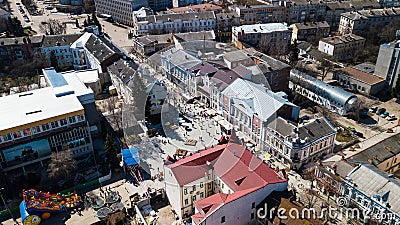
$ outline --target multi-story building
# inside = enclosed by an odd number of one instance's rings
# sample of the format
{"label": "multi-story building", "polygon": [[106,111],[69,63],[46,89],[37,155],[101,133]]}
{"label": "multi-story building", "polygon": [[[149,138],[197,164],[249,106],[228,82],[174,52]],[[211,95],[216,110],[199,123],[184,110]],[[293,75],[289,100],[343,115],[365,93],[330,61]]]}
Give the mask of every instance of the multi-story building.
{"label": "multi-story building", "polygon": [[288,11],[288,17],[287,21],[289,24],[305,22],[320,21],[324,20],[326,13],[326,2],[317,0],[284,0],[279,2],[280,5],[285,7]]}
{"label": "multi-story building", "polygon": [[368,217],[360,218],[364,224],[391,224],[398,225],[400,220],[400,204],[398,200],[400,197],[400,181],[392,175],[379,170],[372,165],[366,164],[361,164],[352,170],[345,178],[343,184],[344,187],[343,196],[350,205],[355,205],[359,208],[361,212],[368,213]]}
{"label": "multi-story building", "polygon": [[379,168],[379,169],[388,173],[394,173],[400,169],[400,150],[399,146],[400,140],[400,135],[396,134],[379,142],[372,146],[349,158],[347,160],[351,162],[358,163],[372,164]]}
{"label": "multi-story building", "polygon": [[386,8],[382,9],[375,9],[361,10],[348,12],[341,14],[338,32],[342,34],[361,34],[364,32],[369,32],[367,29],[371,26],[377,26],[375,27],[383,26],[387,25],[392,22],[400,21],[400,8]]}
{"label": "multi-story building", "polygon": [[152,77],[138,71],[139,65],[131,61],[121,59],[111,64],[113,65],[108,66],[107,71],[111,78],[113,86],[117,89],[119,95],[122,96],[125,103],[129,104],[133,102],[133,95],[131,82],[132,82],[135,73],[139,73],[143,81],[146,86],[148,95],[150,98],[150,114],[152,115],[161,113],[161,110],[168,93],[164,84],[157,81]]}
{"label": "multi-story building", "polygon": [[37,48],[41,45],[43,40],[43,36],[32,36],[31,37],[27,37],[5,38],[0,38],[0,59],[4,65],[10,65],[14,60],[21,59],[25,61],[30,60],[35,56],[37,52]]}
{"label": "multi-story building", "polygon": [[60,73],[55,72],[53,68],[43,70],[48,87],[38,89],[7,96],[0,98],[0,103],[8,106],[0,110],[1,118],[8,118],[1,121],[0,130],[0,143],[2,167],[4,172],[14,171],[21,168],[24,172],[33,165],[43,165],[42,163],[49,159],[51,153],[61,151],[71,151],[75,157],[79,157],[91,153],[93,150],[91,134],[100,127],[97,127],[99,119],[94,102],[94,98],[93,91],[82,83],[74,72]]}
{"label": "multi-story building", "polygon": [[105,71],[106,67],[122,56],[116,52],[116,49],[111,49],[105,42],[104,38],[95,35],[90,33],[84,33],[83,35],[79,34],[65,35],[57,35],[45,36],[40,47],[40,53],[37,57],[42,57],[46,62],[49,67],[51,64],[51,55],[54,54],[58,63],[58,67],[62,69],[69,68],[73,68],[77,70],[89,68],[96,69],[101,73]]}
{"label": "multi-story building", "polygon": [[[289,90],[288,87],[291,67],[287,64],[280,61],[272,57],[262,53],[252,48],[249,48],[242,50],[249,58],[250,57],[260,70],[265,77],[270,89],[275,92],[283,91],[285,92]],[[263,83],[259,77],[253,76],[256,79],[250,79],[256,83]]]}
{"label": "multi-story building", "polygon": [[112,16],[113,20],[116,22],[124,24],[131,26],[134,26],[133,18],[134,16],[134,12],[142,7],[147,7],[148,5],[148,1],[132,0],[95,0],[96,13],[99,15],[104,14]]}
{"label": "multi-story building", "polygon": [[378,0],[379,4],[383,7],[389,8],[392,7],[400,7],[400,1],[398,0]]}
{"label": "multi-story building", "polygon": [[400,70],[400,40],[389,43],[381,44],[380,48],[375,68],[374,74],[386,80],[388,86],[390,90],[395,87],[396,83],[399,78]]}
{"label": "multi-story building", "polygon": [[305,123],[298,125],[280,118],[279,116],[270,123],[266,125],[264,135],[263,142],[264,149],[270,154],[274,156],[282,162],[289,165],[294,169],[299,169],[303,166],[311,162],[315,162],[327,155],[333,152],[335,144],[334,144],[337,132],[335,127],[327,120],[323,117],[314,119]]}
{"label": "multi-story building", "polygon": [[53,53],[55,57],[58,64],[58,68],[62,68],[63,69],[72,67],[74,63],[74,60],[72,52],[70,48],[73,43],[81,37],[81,34],[68,34],[64,35],[48,35],[44,36],[43,41],[40,47],[40,57],[44,58],[48,66],[56,66],[51,64],[51,56]]}
{"label": "multi-story building", "polygon": [[314,173],[313,175],[317,183],[316,187],[322,191],[323,193],[327,193],[329,197],[334,200],[343,195],[344,190],[343,181],[350,172],[354,169],[355,165],[350,163],[345,160],[338,160],[340,161],[333,162],[329,161],[325,162],[326,161],[316,163],[314,167]]}
{"label": "multi-story building", "polygon": [[261,147],[264,147],[263,144],[268,123],[275,118],[279,116],[289,120],[298,121],[299,111],[300,111],[299,107],[289,102],[285,97],[284,93],[274,93],[260,84],[256,84],[250,81],[240,79],[236,79],[233,83],[228,86],[222,93],[221,101],[224,118],[240,131],[244,133],[253,140],[257,144]]}
{"label": "multi-story building", "polygon": [[240,24],[244,25],[245,24],[268,23],[282,22],[287,20],[287,9],[279,5],[273,5],[266,4],[262,5],[258,5],[232,6],[232,11],[236,12],[236,13],[240,18]]}
{"label": "multi-story building", "polygon": [[354,112],[359,106],[359,102],[357,96],[342,89],[337,87],[332,86],[311,76],[294,69],[292,69],[290,73],[290,77],[289,88],[293,91],[301,95],[307,99],[328,109],[341,115],[346,115]]}
{"label": "multi-story building", "polygon": [[166,14],[136,18],[136,21],[134,29],[134,35],[161,34],[174,33],[191,32],[195,32],[207,30],[214,30],[216,27],[216,18],[214,12],[196,12],[192,13],[188,13]]}
{"label": "multi-story building", "polygon": [[291,36],[292,30],[284,23],[269,23],[265,24],[244,25],[232,28],[232,41],[237,47],[241,46],[241,42],[249,44],[253,46],[267,46],[271,49],[279,48],[282,53],[287,52],[289,45],[291,41]]}
{"label": "multi-story building", "polygon": [[301,41],[305,41],[313,43],[314,42],[320,40],[320,39],[328,36],[330,32],[330,28],[329,24],[325,21],[321,22],[310,22],[296,23],[289,26],[292,28],[292,42],[296,41],[294,40]]}
{"label": "multi-story building", "polygon": [[230,13],[222,12],[216,14],[217,25],[216,30],[219,42],[220,41],[226,41],[231,40],[232,36],[232,27],[240,25],[240,21],[239,16],[235,13]]}
{"label": "multi-story building", "polygon": [[192,215],[192,220],[194,224],[198,225],[222,223],[232,224],[233,223],[243,225],[256,220],[255,214],[256,206],[262,202],[272,191],[283,191],[287,189],[287,177],[283,175],[280,171],[276,172],[272,169],[243,146],[235,143],[229,143],[201,151],[176,161],[167,161],[164,166],[165,182],[165,189],[171,205],[177,214],[182,218]]}
{"label": "multi-story building", "polygon": [[368,96],[377,96],[384,89],[386,85],[386,81],[382,78],[369,73],[367,73],[358,69],[350,67],[344,67],[346,68],[341,68],[335,71],[332,78],[337,80],[339,85],[346,88],[354,91],[354,92],[362,94]]}
{"label": "multi-story building", "polygon": [[365,42],[365,38],[352,34],[345,34],[347,35],[329,37],[321,39],[319,42],[318,50],[327,54],[331,56],[337,60],[345,60],[354,57],[359,51],[363,49]]}
{"label": "multi-story building", "polygon": [[167,34],[157,35],[149,35],[138,37],[133,39],[133,49],[143,57],[149,56],[150,55],[167,47],[174,45],[175,43],[193,41],[201,39],[202,40],[215,40],[216,36],[213,30],[209,31],[192,32],[186,33]]}
{"label": "multi-story building", "polygon": [[340,21],[341,15],[342,13],[351,12],[357,10],[370,9],[374,8],[377,9],[381,8],[381,6],[377,1],[363,0],[348,0],[346,1],[326,1],[327,9],[324,19],[330,25],[332,30],[337,30]]}

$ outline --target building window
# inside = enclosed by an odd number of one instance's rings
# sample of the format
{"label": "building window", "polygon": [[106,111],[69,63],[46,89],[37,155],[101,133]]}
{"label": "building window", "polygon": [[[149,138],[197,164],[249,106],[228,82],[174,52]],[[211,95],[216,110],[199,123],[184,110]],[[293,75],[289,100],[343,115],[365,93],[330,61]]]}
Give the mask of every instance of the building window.
{"label": "building window", "polygon": [[200,198],[204,198],[204,193],[202,191],[200,194]]}
{"label": "building window", "polygon": [[225,216],[222,216],[221,219],[221,223],[225,223]]}
{"label": "building window", "polygon": [[255,202],[253,202],[252,205],[252,209],[256,208],[255,207]]}
{"label": "building window", "polygon": [[251,213],[251,219],[254,219],[254,213]]}
{"label": "building window", "polygon": [[208,189],[211,189],[211,183],[208,184]]}
{"label": "building window", "polygon": [[187,188],[184,189],[184,193],[186,196],[187,192]]}
{"label": "building window", "polygon": [[192,201],[196,201],[196,195],[195,195],[193,196],[192,197]]}
{"label": "building window", "polygon": [[203,182],[200,183],[200,188],[203,188],[204,186]]}
{"label": "building window", "polygon": [[195,191],[196,191],[196,185],[193,185],[192,190]]}
{"label": "building window", "polygon": [[188,199],[185,199],[184,201],[185,205],[186,205],[190,204],[188,203]]}

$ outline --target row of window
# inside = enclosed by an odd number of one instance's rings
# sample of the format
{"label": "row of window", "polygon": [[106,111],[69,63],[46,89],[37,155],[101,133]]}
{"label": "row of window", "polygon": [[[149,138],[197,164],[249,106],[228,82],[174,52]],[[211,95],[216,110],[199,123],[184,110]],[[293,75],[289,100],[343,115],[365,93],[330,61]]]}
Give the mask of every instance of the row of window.
{"label": "row of window", "polygon": [[7,142],[19,139],[20,138],[27,137],[44,132],[61,127],[80,122],[85,120],[85,119],[84,115],[76,115],[78,116],[74,116],[55,121],[32,127],[26,128],[22,130],[10,133],[5,134],[0,136],[0,143]]}

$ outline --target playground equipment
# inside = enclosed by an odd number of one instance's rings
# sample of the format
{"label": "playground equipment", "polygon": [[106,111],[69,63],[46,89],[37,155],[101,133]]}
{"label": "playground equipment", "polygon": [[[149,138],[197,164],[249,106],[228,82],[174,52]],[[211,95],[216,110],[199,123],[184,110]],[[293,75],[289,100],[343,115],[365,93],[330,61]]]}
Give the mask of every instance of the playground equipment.
{"label": "playground equipment", "polygon": [[23,200],[20,205],[20,209],[22,220],[24,225],[36,225],[40,223],[41,219],[48,219],[52,213],[57,213],[62,212],[76,208],[82,206],[83,202],[80,196],[75,193],[61,194],[52,194],[48,192],[44,192],[31,189],[29,190],[23,190]]}

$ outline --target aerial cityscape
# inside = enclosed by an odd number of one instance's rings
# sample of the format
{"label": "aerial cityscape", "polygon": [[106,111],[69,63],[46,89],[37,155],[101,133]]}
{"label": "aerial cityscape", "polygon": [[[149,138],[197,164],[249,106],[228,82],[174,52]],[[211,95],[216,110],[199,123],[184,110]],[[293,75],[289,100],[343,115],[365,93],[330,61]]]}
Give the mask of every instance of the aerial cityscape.
{"label": "aerial cityscape", "polygon": [[299,225],[368,224],[400,225],[400,0],[0,0],[0,225]]}

